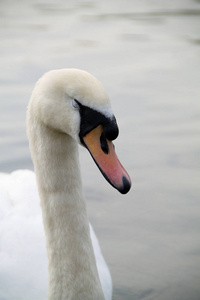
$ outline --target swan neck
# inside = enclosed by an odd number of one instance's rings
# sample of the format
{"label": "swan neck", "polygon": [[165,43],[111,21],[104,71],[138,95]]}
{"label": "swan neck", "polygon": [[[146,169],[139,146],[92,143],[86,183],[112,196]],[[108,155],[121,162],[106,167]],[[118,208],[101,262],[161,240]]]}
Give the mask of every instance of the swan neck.
{"label": "swan neck", "polygon": [[49,276],[49,289],[48,296],[49,300],[104,300],[103,293],[99,279],[92,245],[90,237],[86,205],[83,195],[78,156],[78,145],[71,137],[65,134],[56,132],[42,125],[37,131],[39,135],[33,137],[30,142],[30,146],[34,163],[40,195],[44,227],[45,228]]}

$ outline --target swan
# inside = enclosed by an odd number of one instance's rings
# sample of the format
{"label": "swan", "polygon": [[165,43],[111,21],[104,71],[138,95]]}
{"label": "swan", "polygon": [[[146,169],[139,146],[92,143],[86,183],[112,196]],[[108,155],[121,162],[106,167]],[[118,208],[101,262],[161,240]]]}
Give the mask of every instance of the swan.
{"label": "swan", "polygon": [[[85,71],[77,69],[61,69],[47,72],[38,80],[32,94],[27,111],[27,133],[29,141],[29,145],[35,173],[31,171],[17,171],[12,174],[1,174],[0,178],[3,189],[0,194],[2,199],[7,196],[10,201],[1,201],[1,208],[0,212],[4,218],[8,216],[12,205],[18,208],[18,212],[23,211],[20,201],[19,192],[17,197],[12,193],[8,195],[8,191],[11,178],[20,184],[21,190],[25,189],[26,198],[29,191],[34,191],[33,195],[25,205],[25,209],[35,212],[38,208],[34,206],[32,198],[40,198],[40,204],[46,241],[46,246],[48,261],[48,300],[112,300],[112,282],[109,270],[103,257],[95,234],[88,220],[85,200],[83,194],[78,155],[78,143],[88,150],[97,166],[107,181],[122,194],[127,193],[131,186],[130,177],[117,158],[112,140],[116,139],[118,135],[118,126],[112,111],[108,95],[100,82],[92,75]],[[8,299],[4,291],[3,299]],[[3,237],[1,230],[0,237]],[[0,271],[0,281],[2,275]],[[8,235],[10,231],[6,230]]]}

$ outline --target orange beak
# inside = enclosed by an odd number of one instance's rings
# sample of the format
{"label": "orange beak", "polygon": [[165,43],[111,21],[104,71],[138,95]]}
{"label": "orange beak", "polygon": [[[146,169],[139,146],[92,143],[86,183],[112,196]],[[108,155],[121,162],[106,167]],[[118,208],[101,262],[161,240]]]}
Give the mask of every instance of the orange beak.
{"label": "orange beak", "polygon": [[114,146],[112,141],[106,139],[103,131],[103,127],[104,126],[100,125],[88,133],[83,138],[85,144],[103,175],[111,185],[123,194],[127,193],[130,189],[131,185],[131,181],[129,175],[121,164],[115,152]]}

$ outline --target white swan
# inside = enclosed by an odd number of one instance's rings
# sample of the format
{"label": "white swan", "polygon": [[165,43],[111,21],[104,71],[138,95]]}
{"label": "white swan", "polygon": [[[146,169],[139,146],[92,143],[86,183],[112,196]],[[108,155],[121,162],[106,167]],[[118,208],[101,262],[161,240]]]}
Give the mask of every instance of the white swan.
{"label": "white swan", "polygon": [[[116,156],[112,142],[118,135],[118,129],[115,118],[112,112],[108,97],[101,83],[89,73],[76,69],[62,69],[48,72],[39,80],[32,94],[27,113],[27,130],[32,158],[36,175],[45,232],[48,261],[48,275],[49,279],[48,300],[110,300],[112,296],[112,283],[109,271],[101,253],[97,240],[93,231],[89,226],[85,201],[83,196],[78,157],[78,143],[82,145],[88,149],[97,165],[104,176],[110,183],[114,187],[122,193],[127,193],[131,185],[130,178],[120,163]],[[32,196],[26,204],[21,206],[20,197],[8,193],[10,177],[21,178],[20,186],[28,196],[28,190],[33,188],[36,197],[35,185],[26,185],[26,177],[33,177],[30,181],[34,182],[34,174],[29,171],[19,171],[10,175],[1,175],[2,198],[8,197],[8,201],[1,202],[1,212],[4,219],[11,215],[11,206],[17,207],[18,211],[37,211]],[[5,259],[0,265],[4,267],[0,274],[0,284],[6,264]],[[12,299],[7,297],[5,291],[0,296],[4,299]],[[1,231],[1,237],[6,240],[7,234]],[[8,237],[11,233],[7,231]]]}

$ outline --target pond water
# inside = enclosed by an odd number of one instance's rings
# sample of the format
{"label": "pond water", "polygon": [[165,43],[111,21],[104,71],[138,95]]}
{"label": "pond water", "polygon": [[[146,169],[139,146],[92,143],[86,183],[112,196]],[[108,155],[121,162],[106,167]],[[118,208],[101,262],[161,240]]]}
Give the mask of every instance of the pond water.
{"label": "pond water", "polygon": [[[142,299],[167,300],[200,300],[200,200],[200,141],[199,137],[200,121],[200,1],[185,0],[163,1],[153,0],[83,1],[1,0],[0,15],[0,66],[0,172],[10,172],[16,169],[33,169],[26,136],[25,123],[26,108],[35,82],[45,72],[51,69],[74,67],[87,70],[97,77],[104,85],[109,95],[120,129],[120,135],[115,143],[118,156],[130,174],[133,183],[132,190],[125,196],[120,195],[107,184],[95,166],[86,150],[80,148],[80,156],[85,195],[88,201],[88,210],[91,221],[99,238],[102,250],[112,273],[114,289],[113,299],[135,300]],[[7,287],[12,289],[13,282]]]}

